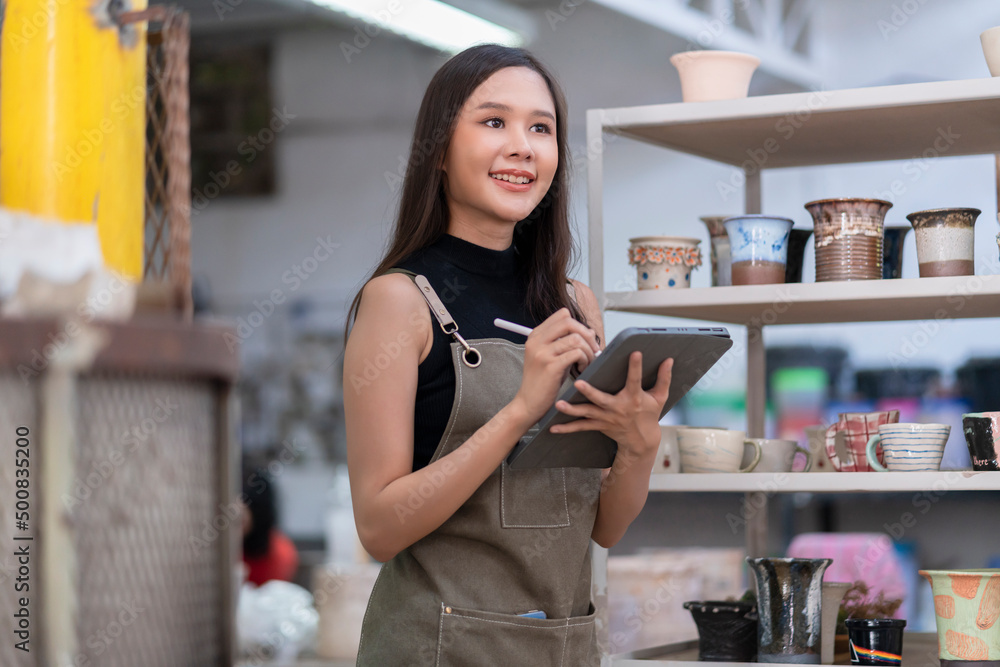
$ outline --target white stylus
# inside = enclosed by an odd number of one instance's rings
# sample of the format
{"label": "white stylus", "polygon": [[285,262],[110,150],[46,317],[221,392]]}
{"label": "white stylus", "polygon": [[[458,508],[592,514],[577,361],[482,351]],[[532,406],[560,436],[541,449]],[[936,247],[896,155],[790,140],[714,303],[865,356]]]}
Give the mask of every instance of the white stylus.
{"label": "white stylus", "polygon": [[530,335],[533,330],[534,329],[521,325],[499,318],[494,318],[494,325],[500,328],[519,334],[526,336]]}
{"label": "white stylus", "polygon": [[[494,318],[494,325],[500,328],[519,334],[526,336],[530,335],[533,330],[534,329],[521,325],[499,318]],[[596,351],[595,356],[600,355],[601,350]]]}

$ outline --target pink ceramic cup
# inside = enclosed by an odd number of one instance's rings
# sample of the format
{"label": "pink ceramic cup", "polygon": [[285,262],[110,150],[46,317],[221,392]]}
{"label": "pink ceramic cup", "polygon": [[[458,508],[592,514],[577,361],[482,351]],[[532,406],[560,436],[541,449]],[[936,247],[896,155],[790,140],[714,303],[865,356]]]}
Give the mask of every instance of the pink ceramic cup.
{"label": "pink ceramic cup", "polygon": [[[831,463],[836,470],[844,472],[874,472],[867,459],[866,452],[867,444],[871,437],[878,434],[878,426],[886,424],[899,422],[899,410],[886,411],[866,413],[840,413],[838,422],[830,426],[826,432],[826,450]],[[883,465],[885,463],[881,447],[877,445],[875,454],[879,463]],[[838,454],[837,437],[844,438],[845,449]]]}

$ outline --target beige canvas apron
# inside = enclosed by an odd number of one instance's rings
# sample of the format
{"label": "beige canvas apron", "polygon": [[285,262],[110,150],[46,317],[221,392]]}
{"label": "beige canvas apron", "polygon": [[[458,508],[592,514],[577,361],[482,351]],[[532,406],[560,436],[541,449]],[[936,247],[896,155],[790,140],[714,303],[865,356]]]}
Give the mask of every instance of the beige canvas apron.
{"label": "beige canvas apron", "polygon": [[[382,567],[365,613],[357,665],[366,667],[423,666],[445,667],[530,666],[596,667],[600,664],[591,599],[590,539],[596,515],[600,486],[601,470],[575,468],[510,470],[505,461],[442,526],[397,555]],[[444,330],[456,339],[451,346],[457,386],[450,417],[431,463],[455,450],[512,400],[520,386],[525,347],[497,337],[464,341],[451,317],[424,277],[394,269],[412,276]],[[401,522],[448,479],[442,477],[420,489],[405,507],[396,508]],[[546,612],[546,620],[519,616],[534,609]]]}

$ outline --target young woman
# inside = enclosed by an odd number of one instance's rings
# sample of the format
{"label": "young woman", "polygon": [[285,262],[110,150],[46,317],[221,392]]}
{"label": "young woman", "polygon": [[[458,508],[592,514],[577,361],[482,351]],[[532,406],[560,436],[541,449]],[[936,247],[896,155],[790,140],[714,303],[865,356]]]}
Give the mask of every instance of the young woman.
{"label": "young woman", "polygon": [[[346,347],[344,373],[348,460],[356,521],[363,546],[384,564],[365,615],[358,664],[382,667],[398,665],[599,665],[590,584],[590,540],[608,548],[617,542],[644,504],[659,438],[658,415],[667,398],[672,362],[665,362],[651,391],[641,388],[641,354],[632,357],[627,387],[614,396],[577,382],[593,404],[556,406],[579,420],[557,427],[563,434],[597,429],[619,442],[618,455],[612,469],[509,470],[503,459],[554,402],[571,366],[583,368],[593,360],[604,338],[600,309],[590,288],[565,278],[572,242],[568,220],[566,118],[563,96],[549,72],[526,51],[486,44],[453,56],[431,79],[419,112],[391,247],[350,308],[355,321]],[[496,316],[534,328],[527,338],[493,326]]]}

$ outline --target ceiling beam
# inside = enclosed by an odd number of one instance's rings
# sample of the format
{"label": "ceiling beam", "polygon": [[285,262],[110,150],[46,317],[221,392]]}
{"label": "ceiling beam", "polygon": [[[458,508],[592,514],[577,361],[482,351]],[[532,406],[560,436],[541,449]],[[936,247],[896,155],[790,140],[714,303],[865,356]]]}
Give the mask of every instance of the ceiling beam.
{"label": "ceiling beam", "polygon": [[778,78],[810,90],[822,88],[821,78],[815,64],[798,54],[775,43],[768,43],[735,26],[731,14],[728,22],[677,2],[666,3],[656,0],[592,0],[596,3],[674,35],[688,42],[692,50],[699,49],[727,50],[751,53],[761,58],[761,69]]}

